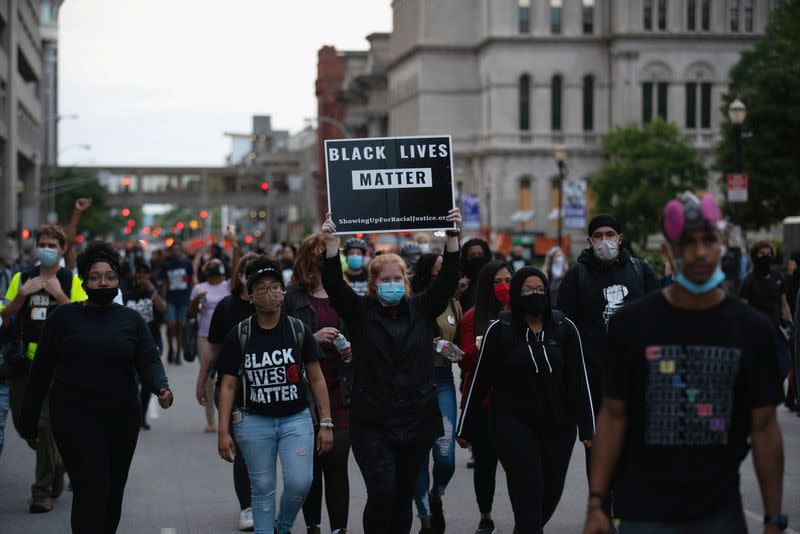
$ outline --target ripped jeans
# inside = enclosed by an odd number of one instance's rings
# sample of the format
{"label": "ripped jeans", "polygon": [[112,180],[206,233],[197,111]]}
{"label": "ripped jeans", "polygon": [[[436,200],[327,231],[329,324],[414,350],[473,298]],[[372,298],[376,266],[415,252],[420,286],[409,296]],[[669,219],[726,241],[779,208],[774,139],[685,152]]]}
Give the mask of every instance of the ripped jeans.
{"label": "ripped jeans", "polygon": [[441,497],[444,493],[445,489],[455,472],[455,429],[457,408],[454,379],[451,368],[435,367],[435,374],[436,386],[439,406],[443,419],[444,435],[435,441],[432,448],[433,462],[433,485],[430,481],[428,454],[417,477],[417,482],[415,492],[415,500],[419,517],[424,519],[432,517],[428,497]]}
{"label": "ripped jeans", "polygon": [[[256,533],[272,534],[276,527],[279,534],[290,533],[296,517],[301,509],[313,480],[314,430],[309,410],[305,408],[302,412],[289,416],[275,418],[245,413],[242,419],[231,423],[235,440],[243,454],[250,478],[252,494],[252,510]],[[277,460],[279,456],[282,469],[283,491],[280,500],[280,512],[276,515]]]}

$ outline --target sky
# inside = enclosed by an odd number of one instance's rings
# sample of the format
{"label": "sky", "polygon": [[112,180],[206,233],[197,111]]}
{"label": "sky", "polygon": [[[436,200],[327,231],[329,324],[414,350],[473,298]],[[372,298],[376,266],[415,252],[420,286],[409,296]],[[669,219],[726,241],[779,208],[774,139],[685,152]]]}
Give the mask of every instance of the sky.
{"label": "sky", "polygon": [[[65,0],[59,13],[59,115],[78,114],[78,118],[60,120],[59,161],[61,165],[166,165],[205,166],[223,165],[230,146],[225,131],[249,132],[253,114],[271,114],[273,128],[296,132],[305,126],[304,119],[316,116],[315,85],[318,48],[332,44],[340,50],[367,49],[367,34],[391,31],[391,0]],[[92,145],[88,151],[78,145]]]}

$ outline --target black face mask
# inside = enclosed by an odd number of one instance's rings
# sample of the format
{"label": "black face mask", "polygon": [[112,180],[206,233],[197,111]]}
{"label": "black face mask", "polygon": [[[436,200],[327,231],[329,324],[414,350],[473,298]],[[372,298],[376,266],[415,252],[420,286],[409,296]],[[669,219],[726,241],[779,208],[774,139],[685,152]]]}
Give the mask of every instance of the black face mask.
{"label": "black face mask", "polygon": [[96,289],[86,289],[87,298],[90,303],[100,306],[104,306],[110,304],[116,296],[118,292],[118,288],[100,288]]}
{"label": "black face mask", "polygon": [[533,295],[525,296],[520,298],[522,309],[527,315],[536,316],[541,316],[545,313],[546,299],[546,295],[540,294],[531,294]]}
{"label": "black face mask", "polygon": [[771,256],[762,256],[757,258],[754,262],[754,270],[758,275],[762,276],[766,276],[770,272],[771,264]]}

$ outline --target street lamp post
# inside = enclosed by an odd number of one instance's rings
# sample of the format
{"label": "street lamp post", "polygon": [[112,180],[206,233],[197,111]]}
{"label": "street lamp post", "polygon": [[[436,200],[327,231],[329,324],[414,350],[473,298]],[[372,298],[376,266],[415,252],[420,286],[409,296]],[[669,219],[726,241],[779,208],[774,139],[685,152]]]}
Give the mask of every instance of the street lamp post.
{"label": "street lamp post", "polygon": [[[735,147],[734,170],[737,174],[742,172],[743,168],[742,159],[742,126],[746,116],[746,107],[742,101],[737,98],[730,105],[728,111],[728,116],[734,130]],[[738,217],[736,204],[731,202],[731,212],[734,224],[738,224]]]}
{"label": "street lamp post", "polygon": [[566,172],[566,150],[562,147],[557,147],[554,152],[554,157],[557,163],[559,171],[558,184],[557,231],[557,246],[561,247],[562,243],[563,219],[563,215],[562,211],[563,207],[563,184]]}

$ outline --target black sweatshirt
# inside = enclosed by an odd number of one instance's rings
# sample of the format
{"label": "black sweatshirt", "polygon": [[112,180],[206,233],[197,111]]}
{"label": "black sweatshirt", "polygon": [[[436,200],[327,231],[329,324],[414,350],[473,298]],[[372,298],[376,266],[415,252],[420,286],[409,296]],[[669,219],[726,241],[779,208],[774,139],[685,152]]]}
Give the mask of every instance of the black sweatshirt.
{"label": "black sweatshirt", "polygon": [[485,432],[485,428],[476,428],[477,420],[475,414],[480,411],[482,401],[491,389],[490,411],[514,417],[523,422],[537,427],[578,426],[580,440],[591,440],[594,433],[594,410],[586,370],[581,339],[576,326],[561,313],[553,311],[553,324],[558,326],[557,332],[543,330],[538,336],[527,328],[522,332],[514,332],[512,326],[504,321],[497,321],[488,328],[483,341],[478,362],[456,433],[468,441],[473,441],[476,432]]}
{"label": "black sweatshirt", "polygon": [[153,339],[146,322],[136,310],[116,304],[106,307],[92,307],[79,303],[70,303],[58,307],[48,318],[44,326],[29,376],[23,404],[22,424],[23,436],[34,436],[43,400],[51,385],[85,392],[87,396],[96,395],[100,404],[138,396],[134,371],[138,372],[145,387],[155,394],[169,387],[166,375]]}
{"label": "black sweatshirt", "polygon": [[323,260],[322,282],[332,305],[348,327],[353,355],[354,376],[351,403],[351,418],[354,423],[361,423],[379,427],[394,441],[426,440],[443,435],[443,426],[436,393],[433,361],[435,329],[435,319],[446,309],[458,283],[459,253],[453,252],[443,254],[443,264],[439,275],[424,292],[413,296],[407,295],[394,310],[387,309],[374,297],[357,295],[344,280],[339,255]]}

